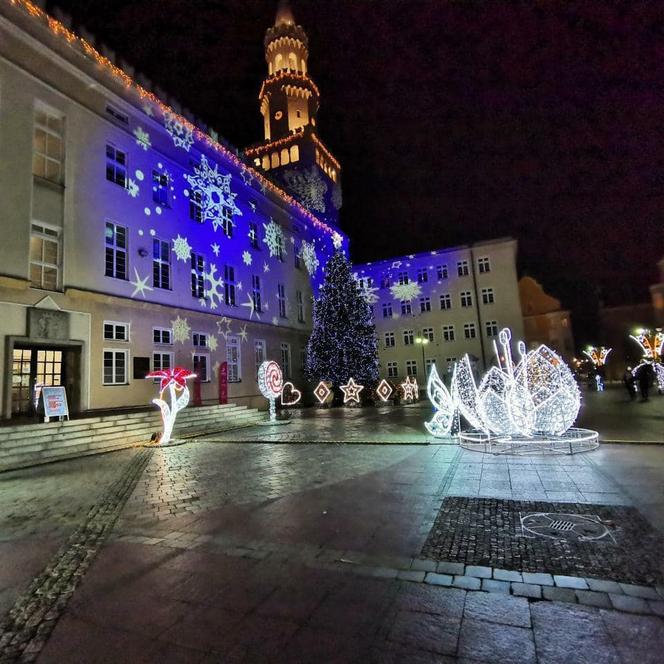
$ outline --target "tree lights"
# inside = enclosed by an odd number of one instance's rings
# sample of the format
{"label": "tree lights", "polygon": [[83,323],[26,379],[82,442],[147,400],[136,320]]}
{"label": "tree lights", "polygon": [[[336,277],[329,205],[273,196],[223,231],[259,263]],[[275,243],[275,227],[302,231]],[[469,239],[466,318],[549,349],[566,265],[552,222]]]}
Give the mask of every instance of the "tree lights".
{"label": "tree lights", "polygon": [[[167,445],[170,441],[177,413],[188,405],[190,396],[186,381],[196,375],[180,366],[173,369],[169,369],[154,371],[147,374],[145,378],[160,378],[160,388],[159,397],[151,401],[160,408],[163,426],[159,439],[159,445]],[[163,398],[166,388],[169,393],[170,405]]]}

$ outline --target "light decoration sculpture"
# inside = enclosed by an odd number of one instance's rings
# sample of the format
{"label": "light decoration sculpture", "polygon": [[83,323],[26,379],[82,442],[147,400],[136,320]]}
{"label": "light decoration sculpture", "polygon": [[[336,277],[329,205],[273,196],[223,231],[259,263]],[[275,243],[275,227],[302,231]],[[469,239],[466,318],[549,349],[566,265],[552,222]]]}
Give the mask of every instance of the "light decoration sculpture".
{"label": "light decoration sculpture", "polygon": [[632,370],[632,374],[636,377],[645,363],[651,363],[656,377],[659,391],[664,393],[664,366],[662,363],[662,357],[664,350],[664,332],[661,328],[657,328],[653,331],[649,329],[640,329],[636,331],[636,335],[629,335],[641,348],[643,352],[643,360]]}
{"label": "light decoration sculpture", "polygon": [[344,395],[343,404],[351,403],[355,403],[360,404],[360,399],[359,394],[364,388],[364,386],[356,383],[352,377],[350,377],[346,385],[341,385],[340,388]]}
{"label": "light decoration sculpture", "polygon": [[382,402],[387,402],[394,391],[392,387],[386,379],[382,379],[376,389],[376,393]]}
{"label": "light decoration sculpture", "polygon": [[301,391],[296,388],[292,382],[288,381],[284,383],[280,396],[282,406],[288,407],[297,405],[301,401],[302,395]]}
{"label": "light decoration sculpture", "polygon": [[260,392],[269,402],[269,416],[270,422],[276,422],[276,408],[275,403],[282,393],[284,385],[282,371],[278,363],[272,360],[268,360],[263,362],[260,366],[258,372],[257,380]]}
{"label": "light decoration sculpture", "polygon": [[598,435],[595,431],[571,429],[581,405],[580,392],[572,373],[560,356],[544,345],[528,352],[521,341],[518,345],[520,359],[516,364],[512,358],[510,329],[503,329],[498,336],[502,350],[493,342],[498,364],[487,371],[477,386],[469,359],[467,355],[454,367],[450,391],[432,369],[426,392],[437,411],[425,428],[434,436],[448,436],[451,430],[455,413],[460,413],[473,429],[459,432],[460,443],[467,447],[497,453],[524,453],[541,452],[543,443],[548,451],[569,453],[595,448]]}
{"label": "light decoration sculpture", "polygon": [[[174,368],[154,371],[147,374],[145,379],[156,378],[160,379],[160,388],[159,397],[151,401],[160,408],[163,426],[158,445],[167,445],[170,441],[177,413],[188,405],[190,397],[186,381],[197,374],[181,367]],[[170,404],[164,400],[164,392],[168,389]]]}
{"label": "light decoration sculpture", "polygon": [[404,400],[412,402],[416,400],[419,393],[419,387],[415,378],[408,375],[406,378],[400,385],[403,391],[404,396]]}
{"label": "light decoration sculpture", "polygon": [[599,347],[590,346],[582,352],[589,358],[595,368],[601,367],[605,365],[608,356],[612,350],[612,348],[607,348],[603,346]]}
{"label": "light decoration sculpture", "polygon": [[313,391],[313,393],[320,405],[324,405],[328,400],[332,392],[331,387],[323,381],[320,381],[319,383]]}

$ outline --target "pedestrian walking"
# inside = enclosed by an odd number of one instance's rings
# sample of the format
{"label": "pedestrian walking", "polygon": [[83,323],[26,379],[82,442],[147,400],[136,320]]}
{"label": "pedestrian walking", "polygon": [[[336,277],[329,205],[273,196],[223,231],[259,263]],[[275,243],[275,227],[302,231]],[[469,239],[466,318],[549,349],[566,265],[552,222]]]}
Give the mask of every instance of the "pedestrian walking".
{"label": "pedestrian walking", "polygon": [[651,387],[654,381],[654,370],[652,366],[649,362],[644,362],[638,367],[636,378],[638,382],[642,402],[648,401],[650,387]]}

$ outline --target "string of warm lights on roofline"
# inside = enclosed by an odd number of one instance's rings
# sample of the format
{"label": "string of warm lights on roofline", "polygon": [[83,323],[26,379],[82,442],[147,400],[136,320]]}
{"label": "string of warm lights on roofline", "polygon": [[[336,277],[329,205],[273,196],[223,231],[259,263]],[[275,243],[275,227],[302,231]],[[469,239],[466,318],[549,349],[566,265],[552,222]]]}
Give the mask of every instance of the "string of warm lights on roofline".
{"label": "string of warm lights on roofline", "polygon": [[233,152],[213,139],[207,134],[184,117],[177,113],[154,94],[141,86],[130,76],[107,57],[101,54],[86,40],[67,28],[64,24],[48,14],[33,2],[29,0],[9,0],[12,5],[25,11],[28,15],[45,23],[53,34],[65,40],[69,46],[78,46],[87,57],[92,59],[109,74],[122,82],[124,86],[134,90],[142,100],[148,100],[158,107],[163,114],[170,112],[187,128],[191,130],[196,139],[222,155],[238,167],[252,175],[263,186],[297,209],[304,216],[319,229],[327,233],[331,236],[335,235],[336,231],[320,220],[308,210],[298,201],[257,171],[248,165]]}
{"label": "string of warm lights on roofline", "polygon": [[319,90],[315,83],[305,74],[301,74],[289,69],[287,69],[272,75],[263,81],[258,97],[259,101],[263,98],[266,86],[274,82],[277,82],[286,78],[291,78],[308,83],[313,89],[318,96],[320,96]]}

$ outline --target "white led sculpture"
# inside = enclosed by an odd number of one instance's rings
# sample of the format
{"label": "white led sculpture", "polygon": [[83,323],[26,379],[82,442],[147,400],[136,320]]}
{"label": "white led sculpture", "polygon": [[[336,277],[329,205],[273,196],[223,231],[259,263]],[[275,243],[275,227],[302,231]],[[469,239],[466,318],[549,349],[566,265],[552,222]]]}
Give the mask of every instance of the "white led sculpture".
{"label": "white led sculpture", "polygon": [[[436,437],[446,437],[450,435],[454,421],[457,408],[455,401],[448,389],[439,377],[435,364],[431,368],[427,384],[427,394],[436,411],[431,421],[424,424],[430,434]],[[456,366],[455,366],[452,379],[453,383],[456,372]]]}
{"label": "white led sculpture", "polygon": [[[159,445],[167,445],[170,441],[177,413],[188,405],[190,396],[185,380],[195,377],[195,374],[181,367],[154,371],[147,374],[145,378],[160,378],[160,390],[159,397],[152,400],[154,404],[160,407],[163,425],[162,432],[159,438]],[[165,389],[169,390],[170,406],[163,398]]]}
{"label": "white led sculpture", "polygon": [[259,368],[257,379],[259,389],[264,397],[269,400],[269,416],[270,422],[276,422],[276,410],[275,403],[277,398],[282,394],[283,388],[283,377],[282,370],[276,361],[269,360],[263,362]]}

